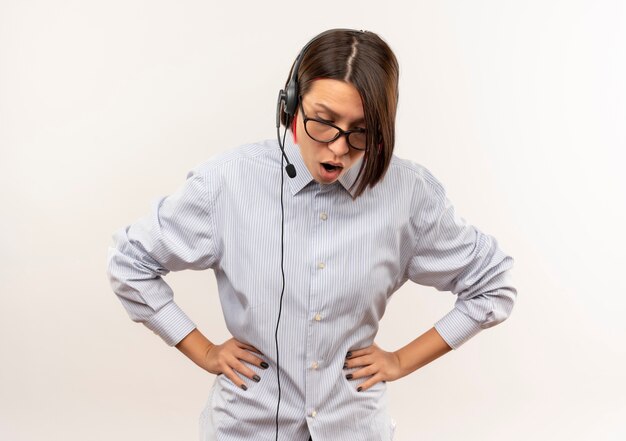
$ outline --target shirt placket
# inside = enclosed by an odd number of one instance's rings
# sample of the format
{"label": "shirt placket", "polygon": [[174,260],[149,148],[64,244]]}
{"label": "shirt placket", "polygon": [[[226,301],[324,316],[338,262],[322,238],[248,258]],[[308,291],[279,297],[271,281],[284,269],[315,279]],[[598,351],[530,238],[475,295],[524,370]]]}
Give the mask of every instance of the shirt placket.
{"label": "shirt placket", "polygon": [[322,372],[325,367],[325,361],[323,357],[323,349],[320,345],[324,338],[324,329],[327,328],[328,318],[323,307],[324,290],[328,289],[328,256],[329,226],[329,205],[331,201],[331,196],[327,188],[320,186],[313,197],[314,237],[310,264],[312,268],[312,273],[309,297],[308,324],[306,402],[307,418],[311,426],[321,415],[321,404],[319,400],[319,392],[323,386],[321,382],[323,377]]}

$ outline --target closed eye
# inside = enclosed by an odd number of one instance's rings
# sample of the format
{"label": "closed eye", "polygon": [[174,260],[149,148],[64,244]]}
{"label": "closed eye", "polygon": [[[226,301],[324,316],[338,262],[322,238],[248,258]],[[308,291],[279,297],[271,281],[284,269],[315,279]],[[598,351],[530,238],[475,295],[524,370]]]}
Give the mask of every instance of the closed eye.
{"label": "closed eye", "polygon": [[334,120],[330,120],[323,118],[318,115],[316,115],[316,118],[320,121],[328,123],[333,123],[334,125]]}

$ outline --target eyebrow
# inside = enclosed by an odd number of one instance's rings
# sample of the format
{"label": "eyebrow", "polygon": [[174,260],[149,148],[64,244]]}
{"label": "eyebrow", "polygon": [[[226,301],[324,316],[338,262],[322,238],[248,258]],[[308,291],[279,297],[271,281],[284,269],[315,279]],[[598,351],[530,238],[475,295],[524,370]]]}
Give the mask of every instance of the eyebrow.
{"label": "eyebrow", "polygon": [[[330,108],[324,104],[322,103],[315,103],[315,105],[321,107],[331,115],[331,116],[335,117],[339,117],[342,115],[340,115],[335,112]],[[365,123],[365,121],[364,117],[359,119],[352,122],[350,123],[352,124]]]}

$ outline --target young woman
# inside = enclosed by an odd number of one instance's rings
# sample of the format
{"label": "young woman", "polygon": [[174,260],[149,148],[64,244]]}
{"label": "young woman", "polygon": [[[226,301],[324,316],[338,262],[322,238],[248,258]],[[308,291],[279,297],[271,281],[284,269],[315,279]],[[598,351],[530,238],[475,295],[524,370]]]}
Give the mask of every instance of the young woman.
{"label": "young woman", "polygon": [[[398,63],[389,46],[373,32],[337,29],[320,34],[305,46],[294,63],[285,90],[281,91],[277,112],[286,130],[278,139],[245,145],[217,156],[196,167],[180,190],[158,202],[150,215],[116,233],[110,254],[108,271],[113,288],[134,321],[141,322],[205,370],[217,375],[201,418],[201,440],[291,440],[375,441],[393,439],[394,424],[386,409],[386,382],[400,379],[467,341],[481,330],[498,324],[510,315],[517,292],[509,280],[513,259],[500,249],[495,239],[471,226],[456,214],[441,183],[422,165],[393,156],[395,119],[398,95]],[[392,353],[374,343],[389,297],[408,280],[457,294],[455,307],[418,338]],[[210,268],[215,272],[225,321],[232,338],[222,344],[208,340],[174,301],[171,289],[161,277],[172,271]]]}

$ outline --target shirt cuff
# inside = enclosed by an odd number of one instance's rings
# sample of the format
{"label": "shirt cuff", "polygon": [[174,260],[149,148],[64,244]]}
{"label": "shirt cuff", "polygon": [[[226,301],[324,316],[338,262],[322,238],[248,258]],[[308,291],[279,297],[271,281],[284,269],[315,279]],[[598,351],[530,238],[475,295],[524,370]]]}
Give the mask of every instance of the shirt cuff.
{"label": "shirt cuff", "polygon": [[164,340],[169,346],[173,346],[177,344],[195,328],[197,327],[185,313],[180,308],[177,304],[172,301],[159,310],[157,313],[143,324]]}
{"label": "shirt cuff", "polygon": [[466,315],[458,309],[454,308],[447,314],[445,316],[435,323],[434,327],[441,336],[451,348],[456,350],[464,343],[479,333],[482,329],[479,323]]}

